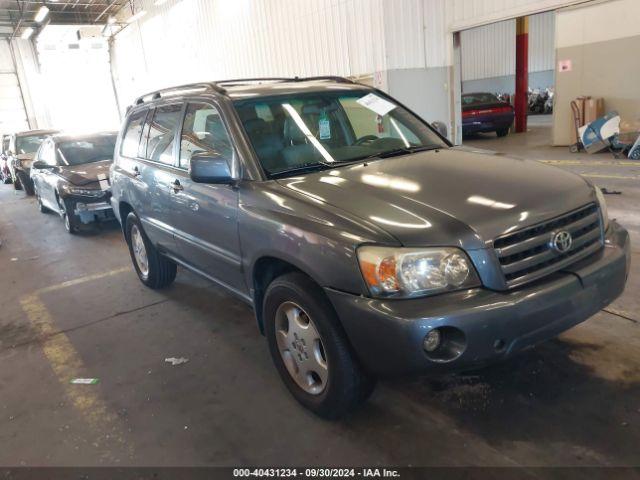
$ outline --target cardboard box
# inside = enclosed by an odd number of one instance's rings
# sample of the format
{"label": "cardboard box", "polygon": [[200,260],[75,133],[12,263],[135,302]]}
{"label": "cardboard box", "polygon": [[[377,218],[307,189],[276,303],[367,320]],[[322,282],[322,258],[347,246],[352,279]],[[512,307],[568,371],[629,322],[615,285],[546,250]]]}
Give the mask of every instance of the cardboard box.
{"label": "cardboard box", "polygon": [[[594,98],[587,96],[582,96],[575,99],[575,101],[578,105],[580,127],[592,122],[605,115],[605,106],[603,98]],[[576,144],[577,140],[573,115],[573,111],[571,109],[571,140],[572,144]]]}

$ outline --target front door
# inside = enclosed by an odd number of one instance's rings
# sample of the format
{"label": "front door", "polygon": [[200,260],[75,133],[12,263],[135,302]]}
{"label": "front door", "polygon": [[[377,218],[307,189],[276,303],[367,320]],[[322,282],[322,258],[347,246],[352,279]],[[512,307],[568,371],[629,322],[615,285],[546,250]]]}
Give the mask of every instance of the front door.
{"label": "front door", "polygon": [[247,288],[242,275],[241,258],[238,231],[238,192],[235,186],[202,184],[191,181],[188,172],[191,155],[198,153],[223,156],[231,161],[234,154],[232,143],[218,110],[213,105],[206,103],[189,103],[187,107],[181,133],[179,160],[179,174],[175,176],[173,192],[173,215],[172,220],[175,227],[175,236],[180,256],[186,263],[213,279],[242,294],[246,294]]}

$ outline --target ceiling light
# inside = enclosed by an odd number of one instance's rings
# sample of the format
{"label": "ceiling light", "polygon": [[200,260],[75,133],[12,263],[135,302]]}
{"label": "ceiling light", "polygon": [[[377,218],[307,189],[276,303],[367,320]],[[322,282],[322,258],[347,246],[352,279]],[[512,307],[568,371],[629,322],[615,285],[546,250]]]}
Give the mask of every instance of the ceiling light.
{"label": "ceiling light", "polygon": [[145,16],[147,12],[144,10],[142,10],[130,17],[127,21],[129,24],[134,22]]}
{"label": "ceiling light", "polygon": [[30,38],[34,32],[34,29],[30,27],[27,27],[23,32],[21,36],[22,39],[26,40]]}
{"label": "ceiling light", "polygon": [[44,5],[40,7],[40,8],[36,14],[35,18],[34,19],[37,23],[41,23],[47,16],[49,12],[49,8]]}

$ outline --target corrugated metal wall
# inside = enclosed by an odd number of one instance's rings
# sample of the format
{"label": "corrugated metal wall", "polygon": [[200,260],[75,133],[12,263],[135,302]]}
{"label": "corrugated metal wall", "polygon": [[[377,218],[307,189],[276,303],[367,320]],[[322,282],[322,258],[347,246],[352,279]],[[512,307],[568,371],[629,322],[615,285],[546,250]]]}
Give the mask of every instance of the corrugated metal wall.
{"label": "corrugated metal wall", "polygon": [[[462,77],[463,81],[515,75],[515,20],[509,20],[464,31],[461,34],[462,56]],[[529,42],[529,72],[536,72],[553,70],[555,61],[555,48],[554,44],[555,30],[555,12],[550,12],[530,17]]]}
{"label": "corrugated metal wall", "polygon": [[449,26],[452,31],[459,31],[504,20],[553,10],[565,6],[583,3],[587,0],[448,0],[451,18]]}
{"label": "corrugated metal wall", "polygon": [[152,0],[146,0],[137,4],[149,13],[142,20],[131,25],[115,37],[112,50],[116,83],[123,102],[130,102],[135,96],[151,89],[193,81],[240,77],[314,75],[328,74],[339,75],[360,75],[385,70],[384,27],[382,21],[382,0],[264,0],[259,2],[248,0],[220,1],[202,0],[171,0],[159,7],[155,7]]}

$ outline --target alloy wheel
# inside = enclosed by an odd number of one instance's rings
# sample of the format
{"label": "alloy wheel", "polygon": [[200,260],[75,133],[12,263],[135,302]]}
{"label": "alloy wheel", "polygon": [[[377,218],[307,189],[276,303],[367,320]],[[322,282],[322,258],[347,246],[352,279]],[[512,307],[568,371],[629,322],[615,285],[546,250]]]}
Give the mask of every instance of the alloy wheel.
{"label": "alloy wheel", "polygon": [[299,387],[311,395],[319,395],[324,391],[329,377],[327,357],[322,339],[311,317],[299,306],[292,302],[283,302],[276,311],[276,340],[280,354],[288,372]]}
{"label": "alloy wheel", "polygon": [[149,266],[147,253],[146,248],[142,234],[140,230],[137,225],[133,225],[131,229],[131,238],[132,248],[134,255],[135,260],[138,267],[143,277],[148,277],[149,273]]}

